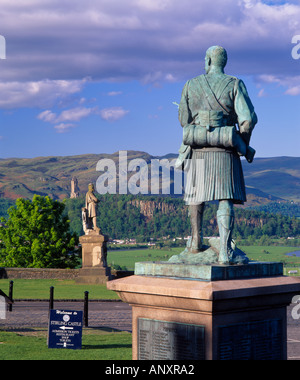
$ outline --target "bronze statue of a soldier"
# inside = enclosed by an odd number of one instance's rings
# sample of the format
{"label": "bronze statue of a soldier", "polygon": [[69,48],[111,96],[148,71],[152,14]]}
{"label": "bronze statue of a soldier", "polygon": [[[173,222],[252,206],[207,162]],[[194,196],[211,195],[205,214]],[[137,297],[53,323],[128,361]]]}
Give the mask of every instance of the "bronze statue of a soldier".
{"label": "bronze statue of a soldier", "polygon": [[252,162],[255,152],[249,145],[252,132],[257,122],[257,117],[243,81],[235,77],[227,75],[223,72],[227,62],[227,53],[225,49],[219,46],[213,46],[207,50],[205,60],[205,74],[189,80],[184,87],[179,108],[179,119],[183,129],[183,143],[180,149],[177,166],[182,166],[189,158],[190,168],[185,194],[185,200],[189,207],[189,211],[192,228],[192,236],[187,246],[187,252],[192,253],[200,253],[203,249],[202,222],[205,202],[219,200],[217,215],[220,239],[219,263],[224,264],[231,263],[233,252],[231,242],[234,223],[234,204],[243,204],[246,200],[245,186],[240,156],[245,156],[248,162]]}

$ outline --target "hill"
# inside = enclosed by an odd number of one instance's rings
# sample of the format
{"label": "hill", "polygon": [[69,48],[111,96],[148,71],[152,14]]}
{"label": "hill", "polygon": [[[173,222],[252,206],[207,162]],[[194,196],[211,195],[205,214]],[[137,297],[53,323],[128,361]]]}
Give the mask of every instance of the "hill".
{"label": "hill", "polygon": [[243,167],[246,185],[252,188],[252,186],[276,197],[291,201],[300,202],[300,157],[275,157],[273,158],[258,158],[250,165],[245,161],[243,159]]}
{"label": "hill", "polygon": [[[55,199],[64,199],[70,196],[71,179],[75,176],[78,180],[80,191],[83,195],[87,191],[89,182],[96,182],[100,174],[96,169],[97,161],[104,159],[109,159],[115,162],[118,175],[119,169],[119,152],[112,154],[95,154],[60,157],[39,157],[31,159],[12,158],[0,160],[0,197],[10,199],[16,199],[20,197],[31,199],[34,194],[47,195]],[[273,158],[256,158],[251,165],[243,160],[243,165],[248,199],[247,206],[254,206],[266,204],[270,202],[286,200],[300,202],[300,158],[288,157],[277,157]],[[134,159],[143,159],[149,166],[152,159],[173,159],[177,157],[174,153],[159,157],[152,156],[145,152],[133,151],[127,151],[128,162]],[[128,172],[128,177],[134,174]]]}

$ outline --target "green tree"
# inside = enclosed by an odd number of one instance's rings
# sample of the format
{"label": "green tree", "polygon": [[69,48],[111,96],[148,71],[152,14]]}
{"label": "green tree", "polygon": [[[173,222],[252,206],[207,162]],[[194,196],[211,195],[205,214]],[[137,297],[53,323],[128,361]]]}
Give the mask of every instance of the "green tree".
{"label": "green tree", "polygon": [[8,211],[8,219],[2,218],[0,221],[6,225],[0,228],[0,266],[9,267],[54,268],[64,268],[73,267],[78,264],[78,259],[75,250],[75,246],[78,242],[77,235],[69,233],[69,222],[67,217],[63,215],[65,207],[63,203],[53,200],[47,196],[45,197],[35,195],[32,200],[17,199],[15,206],[10,207]]}

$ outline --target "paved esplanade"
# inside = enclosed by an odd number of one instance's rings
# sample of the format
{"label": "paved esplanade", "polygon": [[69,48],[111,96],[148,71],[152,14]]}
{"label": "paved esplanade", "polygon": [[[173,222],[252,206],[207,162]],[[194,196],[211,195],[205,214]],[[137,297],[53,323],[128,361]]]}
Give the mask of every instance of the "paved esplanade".
{"label": "paved esplanade", "polygon": [[[122,302],[89,302],[89,327],[94,328],[109,328],[118,330],[131,332],[132,325],[131,310],[130,306]],[[16,329],[41,328],[47,328],[48,324],[48,318],[49,302],[42,302],[18,301],[14,303],[13,312],[7,312],[7,316],[6,320],[0,320],[0,329],[4,329],[12,331]],[[287,326],[288,348],[288,360],[300,360],[300,319],[296,320],[292,318],[292,310],[295,305],[295,303],[287,308]],[[83,310],[83,302],[55,302],[54,309],[77,310]]]}
{"label": "paved esplanade", "polygon": [[[89,327],[100,328],[110,328],[125,331],[131,331],[131,307],[123,302],[89,302]],[[44,328],[48,326],[48,322],[49,302],[16,301],[13,306],[13,312],[6,312],[6,320],[0,320],[0,329],[4,328],[7,329],[34,328]],[[84,308],[83,302],[56,302],[54,304],[54,309],[65,310],[83,310]]]}

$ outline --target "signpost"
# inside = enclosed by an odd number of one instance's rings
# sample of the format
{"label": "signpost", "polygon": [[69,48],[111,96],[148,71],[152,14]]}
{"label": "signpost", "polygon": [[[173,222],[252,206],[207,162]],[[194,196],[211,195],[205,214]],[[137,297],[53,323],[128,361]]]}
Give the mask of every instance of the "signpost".
{"label": "signpost", "polygon": [[56,310],[50,310],[49,320],[48,337],[48,348],[71,349],[75,350],[77,349],[81,349],[82,343],[83,311]]}

